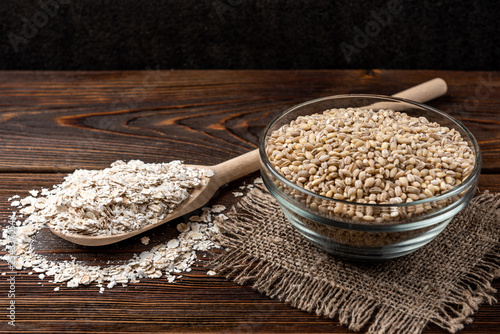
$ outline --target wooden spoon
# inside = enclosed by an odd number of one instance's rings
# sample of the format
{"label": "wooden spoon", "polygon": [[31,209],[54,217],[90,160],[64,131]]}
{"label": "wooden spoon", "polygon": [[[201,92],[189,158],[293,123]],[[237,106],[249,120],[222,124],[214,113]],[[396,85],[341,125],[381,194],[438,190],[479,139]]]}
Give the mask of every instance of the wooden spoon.
{"label": "wooden spoon", "polygon": [[[217,165],[212,166],[186,165],[188,166],[212,170],[215,174],[209,178],[204,178],[205,184],[193,190],[190,198],[181,203],[172,213],[168,215],[161,221],[156,224],[151,224],[130,232],[121,234],[106,236],[88,236],[76,234],[65,234],[48,225],[53,233],[64,239],[77,244],[89,246],[100,246],[115,243],[129,238],[142,233],[167,222],[189,213],[205,205],[222,185],[233,181],[258,170],[260,161],[258,149],[247,153]],[[445,94],[447,90],[447,86],[444,80],[440,78],[436,78],[401,92],[392,96],[408,99],[419,102],[426,102]]]}
{"label": "wooden spoon", "polygon": [[211,177],[203,177],[204,185],[194,189],[191,193],[191,197],[180,204],[172,213],[168,215],[161,221],[156,224],[150,224],[136,230],[130,232],[119,234],[106,236],[88,236],[77,234],[66,234],[59,230],[55,229],[49,225],[52,232],[62,238],[77,244],[89,246],[101,246],[121,241],[142,233],[167,222],[182,216],[205,205],[221,186],[258,170],[260,161],[258,156],[259,154],[258,150],[254,150],[215,166],[186,165],[186,166],[213,170],[214,175]]}

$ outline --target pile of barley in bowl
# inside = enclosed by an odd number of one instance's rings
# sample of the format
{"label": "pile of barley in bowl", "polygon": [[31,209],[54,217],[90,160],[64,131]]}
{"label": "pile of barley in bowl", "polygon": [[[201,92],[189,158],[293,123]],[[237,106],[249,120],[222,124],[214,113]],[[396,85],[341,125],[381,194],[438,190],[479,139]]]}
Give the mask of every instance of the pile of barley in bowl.
{"label": "pile of barley in bowl", "polygon": [[[471,174],[475,160],[474,151],[457,131],[428,120],[424,117],[412,117],[406,114],[392,110],[378,110],[355,108],[326,110],[322,113],[301,116],[271,133],[267,140],[266,153],[270,162],[281,175],[291,182],[305,189],[326,197],[354,203],[391,204],[408,203],[436,196],[449,190],[463,182]],[[325,207],[321,201],[313,201],[307,204],[311,209],[330,214],[350,216],[355,220],[368,223],[373,221],[380,222],[398,219],[399,211],[385,212],[377,216],[368,212],[359,213],[347,208],[340,203],[334,207]]]}

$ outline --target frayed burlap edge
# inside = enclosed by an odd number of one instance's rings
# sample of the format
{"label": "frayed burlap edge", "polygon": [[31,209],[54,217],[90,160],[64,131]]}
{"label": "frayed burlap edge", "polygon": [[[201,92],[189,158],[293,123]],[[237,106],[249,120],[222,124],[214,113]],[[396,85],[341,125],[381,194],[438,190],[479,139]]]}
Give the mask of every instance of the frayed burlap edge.
{"label": "frayed burlap edge", "polygon": [[[496,291],[491,285],[493,279],[500,277],[500,243],[490,250],[462,280],[451,289],[449,294],[438,308],[433,316],[429,318],[415,317],[405,311],[371,300],[365,296],[343,288],[329,281],[320,280],[303,273],[284,268],[279,264],[264,260],[240,250],[240,244],[253,235],[254,229],[259,228],[259,221],[263,221],[280,208],[275,202],[270,200],[269,194],[263,189],[256,187],[235,206],[228,215],[229,220],[216,221],[222,235],[215,238],[228,250],[210,263],[209,267],[240,285],[249,284],[254,289],[271,298],[275,298],[301,310],[315,313],[319,316],[331,318],[338,317],[340,323],[355,331],[360,331],[371,319],[373,322],[366,332],[370,334],[395,333],[421,333],[429,322],[435,324],[451,333],[455,333],[463,328],[464,324],[472,322],[470,316],[478,310],[479,305],[486,302],[490,304],[497,302],[493,295]],[[500,210],[500,194],[485,192],[473,198],[471,204],[480,205],[487,211]]]}

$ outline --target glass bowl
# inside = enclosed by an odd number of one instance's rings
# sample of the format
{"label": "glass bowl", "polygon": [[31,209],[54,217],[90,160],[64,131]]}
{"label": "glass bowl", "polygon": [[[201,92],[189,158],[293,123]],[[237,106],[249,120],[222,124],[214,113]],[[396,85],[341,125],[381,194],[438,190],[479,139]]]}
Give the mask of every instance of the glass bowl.
{"label": "glass bowl", "polygon": [[[327,97],[313,100],[294,106],[278,116],[268,125],[260,139],[259,145],[261,172],[265,186],[280,205],[288,221],[306,238],[314,244],[330,253],[348,258],[360,260],[387,259],[403,256],[412,252],[428,243],[441,233],[455,215],[467,205],[475,193],[481,167],[481,153],[476,139],[459,121],[436,109],[426,105],[398,98],[376,95],[362,95],[354,94]],[[410,203],[388,204],[379,204],[359,203],[322,196],[306,189],[290,181],[274,168],[266,153],[271,133],[300,116],[321,113],[329,108],[358,108],[362,107],[376,111],[383,109],[390,109],[418,117],[424,116],[431,122],[436,122],[451,129],[455,129],[469,145],[474,153],[475,161],[470,175],[458,185],[447,191],[435,196],[417,200]]]}

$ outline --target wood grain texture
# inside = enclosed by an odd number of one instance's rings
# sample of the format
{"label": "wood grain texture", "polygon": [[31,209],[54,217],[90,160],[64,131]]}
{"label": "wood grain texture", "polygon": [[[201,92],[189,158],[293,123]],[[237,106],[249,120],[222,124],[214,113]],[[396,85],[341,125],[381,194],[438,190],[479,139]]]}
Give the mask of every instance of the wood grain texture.
{"label": "wood grain texture", "polygon": [[[256,147],[260,132],[271,119],[292,105],[311,99],[330,95],[350,93],[364,93],[391,94],[436,76],[442,76],[449,84],[449,94],[429,104],[443,110],[448,110],[469,128],[481,144],[484,156],[484,169],[496,171],[500,170],[500,116],[498,112],[500,105],[500,76],[492,75],[491,86],[480,90],[478,99],[474,90],[489,78],[489,73],[471,72],[399,71],[145,71],[141,72],[0,72],[0,128],[2,155],[0,171],[70,172],[76,168],[101,168],[118,159],[142,159],[148,162],[155,162],[182,159],[191,164],[216,164]],[[477,100],[487,95],[487,100]]]}
{"label": "wood grain texture", "polygon": [[[437,76],[444,78],[449,86],[448,95],[428,103],[459,118],[478,139],[485,157],[479,190],[500,191],[500,73],[463,72],[361,70],[351,71],[171,71],[111,72],[0,72],[0,224],[5,225],[11,210],[7,199],[15,194],[27,197],[28,191],[62,182],[64,175],[78,168],[102,168],[117,160],[141,159],[147,162],[163,162],[180,159],[192,164],[216,164],[255,148],[261,131],[272,118],[290,106],[313,98],[344,93],[376,93],[389,95]],[[107,290],[101,295],[95,285],[53,292],[55,285],[23,271],[16,273],[16,329],[25,332],[200,332],[351,333],[337,321],[316,317],[221,278],[207,276],[203,265],[214,254],[201,252],[194,270],[172,285],[161,279],[145,279],[139,283]],[[151,231],[151,244],[146,246],[139,242],[140,237],[97,249],[74,245],[56,237],[47,230],[40,232],[33,247],[49,259],[69,259],[73,256],[90,264],[106,265],[107,261],[118,262],[175,236],[174,222]],[[482,306],[462,333],[500,333],[500,304]],[[0,276],[0,332],[10,332],[5,312],[9,301],[7,277],[12,274],[2,261],[0,269],[6,276]],[[259,174],[257,173],[222,188],[211,201],[229,206],[238,201],[230,193]],[[424,333],[446,333],[432,324]],[[500,290],[500,281],[495,280],[492,286]]]}

